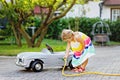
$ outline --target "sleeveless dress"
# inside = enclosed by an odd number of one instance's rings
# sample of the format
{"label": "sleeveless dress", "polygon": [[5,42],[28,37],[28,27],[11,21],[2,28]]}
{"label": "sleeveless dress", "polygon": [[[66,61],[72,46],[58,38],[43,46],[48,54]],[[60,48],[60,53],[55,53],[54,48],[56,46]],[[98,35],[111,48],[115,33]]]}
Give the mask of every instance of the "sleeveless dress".
{"label": "sleeveless dress", "polygon": [[94,55],[95,55],[95,50],[90,38],[88,36],[81,32],[79,32],[79,34],[84,41],[85,45],[85,47],[83,51],[81,51],[82,47],[80,42],[74,41],[76,42],[72,41],[71,44],[71,49],[73,50],[74,54],[72,59],[72,63],[73,67],[76,67],[82,64],[85,60]]}

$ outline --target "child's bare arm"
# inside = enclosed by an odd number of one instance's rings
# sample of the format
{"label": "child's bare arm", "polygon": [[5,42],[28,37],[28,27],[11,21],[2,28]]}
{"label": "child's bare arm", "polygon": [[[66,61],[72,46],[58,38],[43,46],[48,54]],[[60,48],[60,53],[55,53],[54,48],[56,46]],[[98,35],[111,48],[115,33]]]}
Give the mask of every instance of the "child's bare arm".
{"label": "child's bare arm", "polygon": [[67,58],[69,56],[70,48],[70,42],[67,42],[67,45],[65,54],[64,58]]}

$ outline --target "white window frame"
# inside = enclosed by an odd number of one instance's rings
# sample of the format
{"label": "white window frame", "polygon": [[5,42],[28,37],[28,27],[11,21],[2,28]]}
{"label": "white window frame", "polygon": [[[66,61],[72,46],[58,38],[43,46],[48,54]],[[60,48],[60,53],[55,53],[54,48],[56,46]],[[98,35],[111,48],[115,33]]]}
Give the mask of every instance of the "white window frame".
{"label": "white window frame", "polygon": [[111,8],[111,19],[112,21],[116,21],[116,20],[120,19],[120,8]]}

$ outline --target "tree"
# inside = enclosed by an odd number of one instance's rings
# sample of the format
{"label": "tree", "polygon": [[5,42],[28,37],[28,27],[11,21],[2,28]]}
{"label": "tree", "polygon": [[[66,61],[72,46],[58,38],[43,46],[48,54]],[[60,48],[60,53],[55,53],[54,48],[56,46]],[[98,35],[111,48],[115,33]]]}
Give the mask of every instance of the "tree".
{"label": "tree", "polygon": [[[0,3],[1,3],[0,6],[1,4],[0,17],[6,17],[9,21],[9,22],[11,25],[11,27],[14,33],[18,46],[22,46],[21,39],[21,33],[26,40],[28,44],[29,47],[30,45],[30,37],[29,36],[22,27],[21,25],[24,20],[28,17],[32,15],[32,10],[31,10],[33,5],[31,5],[28,7],[29,2],[30,4],[29,0],[24,0],[24,1],[20,0],[19,1],[17,0],[10,0],[10,2],[8,2],[5,0],[1,0]],[[28,2],[27,6],[25,1],[28,1],[27,4]]]}
{"label": "tree", "polygon": [[[13,31],[18,45],[21,46],[22,46],[21,39],[20,39],[22,34],[23,38],[24,37],[29,47],[39,47],[43,39],[46,34],[48,29],[48,25],[52,23],[53,21],[58,19],[64,17],[68,11],[72,8],[75,3],[83,4],[89,1],[90,0],[10,0],[10,2],[8,2],[5,0],[1,0],[0,2],[1,4],[0,17],[7,17],[9,21],[12,26]],[[41,19],[41,23],[38,28],[34,35],[33,34],[31,38],[25,30],[24,27],[21,26],[23,22],[24,21],[29,17],[34,15],[33,11],[35,6],[39,6],[40,10],[40,14],[39,15]],[[58,11],[60,11],[60,14],[56,16],[55,13]],[[45,10],[46,8],[46,12]]]}

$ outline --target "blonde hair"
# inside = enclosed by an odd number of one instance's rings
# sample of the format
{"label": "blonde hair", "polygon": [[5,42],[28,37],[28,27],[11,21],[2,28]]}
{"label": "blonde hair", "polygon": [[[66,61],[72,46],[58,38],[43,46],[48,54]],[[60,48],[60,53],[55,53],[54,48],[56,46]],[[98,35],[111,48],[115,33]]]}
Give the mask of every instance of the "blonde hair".
{"label": "blonde hair", "polygon": [[61,34],[62,41],[63,39],[64,41],[71,38],[73,35],[73,31],[69,29],[64,29]]}

